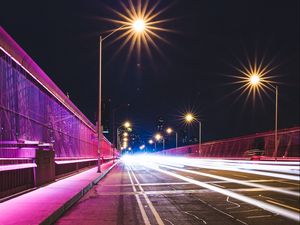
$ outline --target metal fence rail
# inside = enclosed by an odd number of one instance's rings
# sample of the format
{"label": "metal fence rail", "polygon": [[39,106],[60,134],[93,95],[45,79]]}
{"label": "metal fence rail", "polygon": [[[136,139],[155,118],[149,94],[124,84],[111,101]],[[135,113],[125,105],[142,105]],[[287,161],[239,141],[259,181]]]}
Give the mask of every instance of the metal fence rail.
{"label": "metal fence rail", "polygon": [[[175,148],[170,149],[160,152],[160,154],[177,155],[188,155],[204,157],[248,157],[247,151],[255,149],[260,149],[265,157],[274,157],[274,134],[273,130],[268,132],[260,133],[240,137],[221,140],[203,143],[200,149],[198,144]],[[277,157],[285,158],[290,157],[300,157],[300,127],[294,127],[296,128],[284,129],[278,131],[278,148]]]}

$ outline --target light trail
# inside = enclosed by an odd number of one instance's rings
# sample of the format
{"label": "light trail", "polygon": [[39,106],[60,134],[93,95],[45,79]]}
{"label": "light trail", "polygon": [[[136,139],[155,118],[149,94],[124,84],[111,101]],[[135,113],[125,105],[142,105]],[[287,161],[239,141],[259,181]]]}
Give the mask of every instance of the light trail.
{"label": "light trail", "polygon": [[164,167],[170,169],[184,172],[212,178],[220,180],[227,181],[231,183],[235,183],[243,185],[257,188],[261,188],[266,190],[280,193],[298,197],[300,196],[300,193],[292,191],[285,190],[281,188],[277,188],[265,185],[255,183],[251,183],[247,181],[245,181],[234,179],[216,175],[206,173],[190,170],[177,168],[160,164],[159,165],[160,167]]}
{"label": "light trail", "polygon": [[300,221],[299,214],[290,210],[285,209],[265,202],[254,199],[250,197],[244,196],[240,194],[224,189],[215,186],[196,180],[168,171],[158,168],[158,166],[148,161],[149,162],[143,162],[141,165],[157,171],[168,175],[191,183],[202,187],[230,197],[247,203],[271,212],[282,216],[299,222]]}
{"label": "light trail", "polygon": [[136,156],[138,160],[144,161],[145,160],[150,160],[170,165],[179,167],[188,166],[201,168],[232,171],[252,174],[264,176],[273,177],[290,180],[299,181],[299,180],[298,171],[296,176],[294,172],[299,170],[299,166],[293,162],[289,162],[290,164],[287,164],[288,162],[284,162],[289,166],[281,165],[278,163],[274,162],[274,164],[272,165],[261,167],[261,164],[253,164],[249,166],[252,163],[246,164],[242,164],[242,160],[238,160],[236,164],[232,163],[228,165],[225,160],[214,160],[198,159],[194,159],[182,157],[175,157],[153,156]]}
{"label": "light trail", "polygon": [[[133,163],[136,161],[149,161],[162,163],[166,165],[170,165],[174,167],[182,167],[187,166],[199,168],[211,169],[220,170],[233,171],[242,173],[246,173],[264,176],[285,179],[300,182],[298,173],[299,169],[298,162],[263,162],[259,163],[258,161],[247,161],[237,160],[235,164],[233,160],[228,160],[228,164],[226,160],[199,159],[182,157],[152,156],[154,155],[137,155],[135,156],[126,156],[121,159],[126,163]],[[284,163],[284,165],[281,164]]]}

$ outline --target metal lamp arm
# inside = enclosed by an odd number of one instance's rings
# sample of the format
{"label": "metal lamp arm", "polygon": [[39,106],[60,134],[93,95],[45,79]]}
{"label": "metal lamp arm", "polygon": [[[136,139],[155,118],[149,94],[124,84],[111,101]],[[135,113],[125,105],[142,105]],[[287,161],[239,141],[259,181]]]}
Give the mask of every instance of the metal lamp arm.
{"label": "metal lamp arm", "polygon": [[126,26],[124,25],[121,26],[115,29],[109,34],[106,36],[102,38],[102,42],[103,41],[112,35],[116,32],[120,30]]}

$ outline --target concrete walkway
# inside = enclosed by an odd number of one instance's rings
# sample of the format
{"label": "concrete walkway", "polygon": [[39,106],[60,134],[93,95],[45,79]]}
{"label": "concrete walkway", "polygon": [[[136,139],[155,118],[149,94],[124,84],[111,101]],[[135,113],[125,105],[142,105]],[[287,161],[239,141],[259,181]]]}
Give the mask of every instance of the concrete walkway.
{"label": "concrete walkway", "polygon": [[111,170],[115,164],[109,162],[101,165],[102,173],[100,174],[96,172],[97,168],[93,168],[83,172],[58,181],[37,189],[4,202],[0,203],[0,225],[21,225],[50,224],[52,223],[86,193],[88,190]]}

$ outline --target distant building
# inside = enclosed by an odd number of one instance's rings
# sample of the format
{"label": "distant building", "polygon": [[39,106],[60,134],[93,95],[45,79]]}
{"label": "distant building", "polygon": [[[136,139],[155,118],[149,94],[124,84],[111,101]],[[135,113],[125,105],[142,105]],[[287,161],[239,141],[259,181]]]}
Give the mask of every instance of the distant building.
{"label": "distant building", "polygon": [[156,119],[156,130],[161,132],[162,131],[165,129],[165,124],[166,124],[165,120],[161,117],[158,117],[157,121]]}

